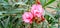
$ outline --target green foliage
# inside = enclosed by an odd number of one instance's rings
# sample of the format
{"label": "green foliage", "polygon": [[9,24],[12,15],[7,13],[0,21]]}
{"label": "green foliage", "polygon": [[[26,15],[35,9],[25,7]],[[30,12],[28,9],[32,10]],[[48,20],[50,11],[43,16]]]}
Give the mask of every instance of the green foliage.
{"label": "green foliage", "polygon": [[[11,1],[7,0],[0,0],[0,28],[29,28],[27,27],[36,28],[40,28],[44,27],[45,28],[50,27],[51,28],[55,28],[55,26],[52,26],[57,22],[59,21],[55,18],[56,17],[52,15],[52,14],[45,10],[45,15],[44,15],[46,19],[47,20],[43,22],[40,24],[36,24],[34,21],[33,24],[28,24],[23,22],[22,19],[22,14],[28,10],[29,8],[30,10],[31,5],[35,3],[35,0],[25,0],[21,1],[23,0],[18,0],[18,2],[17,2],[14,0],[9,0]],[[45,7],[46,6],[50,4],[56,0],[40,0],[40,1],[44,9]],[[48,7],[54,9],[58,11],[60,9],[58,8]],[[54,24],[50,26],[47,25],[48,23],[50,24]],[[46,23],[46,21],[47,21],[47,22]]]}

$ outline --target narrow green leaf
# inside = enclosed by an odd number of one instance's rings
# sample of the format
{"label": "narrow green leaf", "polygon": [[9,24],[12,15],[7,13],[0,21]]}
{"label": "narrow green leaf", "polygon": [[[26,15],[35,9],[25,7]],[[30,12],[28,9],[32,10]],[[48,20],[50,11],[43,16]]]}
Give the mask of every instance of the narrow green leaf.
{"label": "narrow green leaf", "polygon": [[48,8],[50,8],[57,11],[60,11],[60,9],[58,8],[56,8],[48,6]]}
{"label": "narrow green leaf", "polygon": [[45,4],[43,7],[44,7],[50,4],[56,0],[50,0],[46,3]]}
{"label": "narrow green leaf", "polygon": [[4,28],[7,28],[10,18],[10,15],[7,20],[5,20]]}
{"label": "narrow green leaf", "polygon": [[45,13],[51,17],[55,20],[54,16],[50,13],[45,10]]}
{"label": "narrow green leaf", "polygon": [[13,26],[14,25],[10,22],[9,21],[9,26],[7,27],[12,28]]}
{"label": "narrow green leaf", "polygon": [[2,26],[4,27],[4,23],[5,22],[1,21]]}

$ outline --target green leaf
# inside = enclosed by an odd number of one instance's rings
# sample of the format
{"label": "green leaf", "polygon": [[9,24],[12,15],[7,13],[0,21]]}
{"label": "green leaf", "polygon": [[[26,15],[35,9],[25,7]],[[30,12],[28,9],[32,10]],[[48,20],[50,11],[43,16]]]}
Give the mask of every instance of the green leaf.
{"label": "green leaf", "polygon": [[60,7],[60,1],[58,1],[57,6],[59,9]]}
{"label": "green leaf", "polygon": [[52,25],[48,28],[58,28],[58,26],[50,24]]}
{"label": "green leaf", "polygon": [[0,21],[1,19],[2,18],[5,16],[0,16]]}
{"label": "green leaf", "polygon": [[4,27],[4,22],[2,20],[1,23],[3,25],[0,25]]}
{"label": "green leaf", "polygon": [[46,3],[45,3],[43,7],[44,7],[50,4],[56,0],[50,0]]}
{"label": "green leaf", "polygon": [[7,2],[9,1],[7,0],[3,0]]}
{"label": "green leaf", "polygon": [[55,20],[54,16],[52,14],[45,10],[45,13],[51,17]]}
{"label": "green leaf", "polygon": [[8,26],[10,27],[8,28],[11,28],[13,27],[13,25],[10,21]]}
{"label": "green leaf", "polygon": [[0,0],[0,3],[3,3],[4,1],[5,0]]}
{"label": "green leaf", "polygon": [[60,9],[59,8],[55,8],[50,6],[47,7],[57,11],[60,11]]}
{"label": "green leaf", "polygon": [[43,7],[46,2],[46,0],[40,0],[40,1],[42,5]]}
{"label": "green leaf", "polygon": [[10,18],[10,15],[7,20],[6,18],[4,25],[3,24],[4,28],[7,28]]}
{"label": "green leaf", "polygon": [[0,5],[6,5],[9,4],[5,1],[3,0],[0,0]]}

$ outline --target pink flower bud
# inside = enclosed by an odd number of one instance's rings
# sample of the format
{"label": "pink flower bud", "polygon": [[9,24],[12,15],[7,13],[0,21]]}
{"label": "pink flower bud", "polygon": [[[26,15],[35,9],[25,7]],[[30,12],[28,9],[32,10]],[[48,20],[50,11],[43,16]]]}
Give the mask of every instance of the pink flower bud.
{"label": "pink flower bud", "polygon": [[32,16],[31,12],[25,12],[22,16],[23,21],[27,23],[32,23],[33,14]]}

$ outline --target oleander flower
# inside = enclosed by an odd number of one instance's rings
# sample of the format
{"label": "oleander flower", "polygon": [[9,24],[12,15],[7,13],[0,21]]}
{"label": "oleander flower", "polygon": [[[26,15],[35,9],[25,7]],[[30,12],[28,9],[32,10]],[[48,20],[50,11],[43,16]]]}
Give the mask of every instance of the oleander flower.
{"label": "oleander flower", "polygon": [[32,20],[33,16],[31,12],[25,12],[22,16],[23,21],[27,23],[32,23]]}
{"label": "oleander flower", "polygon": [[[31,8],[31,13],[32,13],[34,17],[39,17],[36,19],[36,23],[39,23],[44,21],[45,19],[43,13],[44,15],[44,10],[40,4],[33,4]],[[40,18],[40,19],[39,20],[39,18]]]}
{"label": "oleander flower", "polygon": [[31,12],[34,16],[35,17],[41,17],[43,15],[44,11],[44,10],[40,4],[33,4],[31,8]]}

